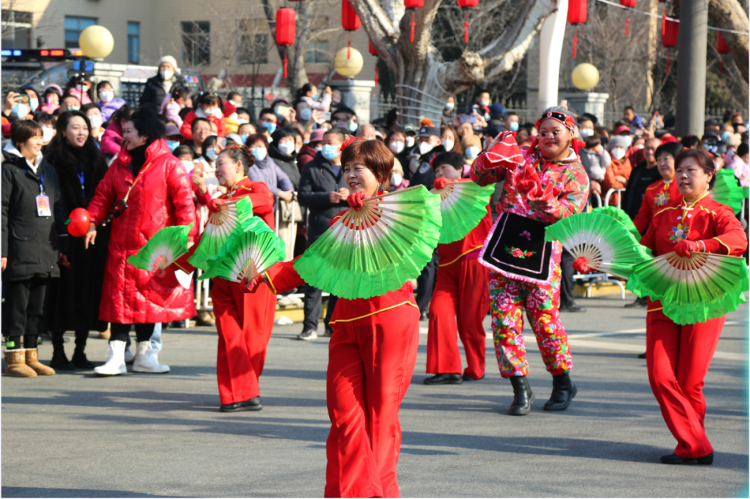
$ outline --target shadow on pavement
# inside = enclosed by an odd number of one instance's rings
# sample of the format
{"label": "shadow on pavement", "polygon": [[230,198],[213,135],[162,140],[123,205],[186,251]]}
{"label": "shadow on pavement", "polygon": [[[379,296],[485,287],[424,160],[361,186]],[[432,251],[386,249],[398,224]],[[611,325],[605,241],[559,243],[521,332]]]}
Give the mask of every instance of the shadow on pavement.
{"label": "shadow on pavement", "polygon": [[62,497],[157,497],[179,497],[177,496],[168,496],[126,491],[108,490],[76,489],[41,488],[33,487],[10,487],[2,486],[2,496],[12,498],[19,497],[49,497],[53,498]]}

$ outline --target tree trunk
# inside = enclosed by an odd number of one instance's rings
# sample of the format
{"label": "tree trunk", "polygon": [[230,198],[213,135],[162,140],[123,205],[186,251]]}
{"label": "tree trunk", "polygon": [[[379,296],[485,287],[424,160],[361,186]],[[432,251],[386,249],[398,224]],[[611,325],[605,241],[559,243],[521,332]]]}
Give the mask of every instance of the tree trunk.
{"label": "tree trunk", "polygon": [[[282,63],[286,55],[287,61],[287,84],[292,98],[298,89],[309,81],[306,72],[304,62],[313,14],[313,2],[309,0],[295,3],[296,19],[296,35],[294,44],[290,46],[276,46]],[[262,0],[265,15],[269,24],[270,29],[275,45],[276,6],[269,0]]]}

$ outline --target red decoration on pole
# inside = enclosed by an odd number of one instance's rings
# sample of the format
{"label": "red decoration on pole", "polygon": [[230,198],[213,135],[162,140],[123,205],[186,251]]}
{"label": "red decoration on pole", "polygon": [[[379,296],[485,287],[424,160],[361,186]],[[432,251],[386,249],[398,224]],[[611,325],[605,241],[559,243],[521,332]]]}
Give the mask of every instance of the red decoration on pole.
{"label": "red decoration on pole", "polygon": [[569,0],[567,18],[568,22],[576,27],[574,34],[572,58],[576,58],[577,46],[578,39],[577,36],[577,24],[582,24],[587,22],[587,0]]}
{"label": "red decoration on pole", "polygon": [[[282,8],[277,11],[276,16],[276,43],[280,46],[290,46],[294,43],[296,35],[296,14],[293,8]],[[283,63],[284,78],[288,77],[287,71],[288,61],[286,48],[285,48]]]}
{"label": "red decoration on pole", "polygon": [[[620,0],[620,5],[626,8],[634,8],[636,4],[636,0]],[[625,35],[626,36],[630,35],[629,34],[629,30],[630,18],[628,13],[628,16],[626,20]]]}
{"label": "red decoration on pole", "polygon": [[665,18],[664,29],[662,36],[662,45],[665,47],[674,47],[677,45],[678,37],[679,24],[677,20]]}
{"label": "red decoration on pole", "polygon": [[629,27],[630,21],[629,16],[626,20],[625,35],[626,36],[630,35],[629,34]]}
{"label": "red decoration on pole", "polygon": [[351,50],[351,32],[359,29],[361,25],[361,21],[348,0],[342,0],[342,25],[343,29],[349,32],[347,58],[350,58]]}
{"label": "red decoration on pole", "polygon": [[378,82],[379,78],[378,79],[379,73],[379,67],[378,69],[376,65],[375,72],[375,76],[374,83],[375,81],[375,86],[378,86]]}
{"label": "red decoration on pole", "polygon": [[717,31],[717,42],[716,47],[717,51],[721,54],[726,54],[730,53],[730,50],[723,37],[721,33]]}
{"label": "red decoration on pole", "polygon": [[404,0],[404,5],[406,9],[412,9],[411,13],[410,32],[410,42],[414,42],[415,20],[415,14],[414,9],[421,8],[424,4],[424,0]]}
{"label": "red decoration on pole", "polygon": [[724,66],[724,62],[723,59],[720,63],[720,76],[724,75],[723,74]]}
{"label": "red decoration on pole", "polygon": [[469,24],[468,20],[469,14],[468,9],[478,7],[478,0],[457,0],[458,6],[465,10],[464,35],[464,43],[468,43],[468,28]]}
{"label": "red decoration on pole", "polygon": [[578,40],[577,35],[577,27],[574,32],[572,58],[576,59],[577,44]]}

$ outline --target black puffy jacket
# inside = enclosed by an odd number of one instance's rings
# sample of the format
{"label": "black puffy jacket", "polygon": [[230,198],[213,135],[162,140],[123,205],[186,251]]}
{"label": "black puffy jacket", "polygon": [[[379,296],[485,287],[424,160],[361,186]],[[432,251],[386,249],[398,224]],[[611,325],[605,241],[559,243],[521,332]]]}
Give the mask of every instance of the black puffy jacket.
{"label": "black puffy jacket", "polygon": [[346,188],[341,170],[336,176],[330,164],[319,151],[314,159],[307,163],[302,171],[299,185],[298,200],[301,206],[309,208],[308,235],[308,245],[312,244],[328,229],[333,218],[341,212],[349,207],[346,202],[330,203],[329,194],[342,188]]}
{"label": "black puffy jacket", "polygon": [[[161,105],[165,98],[167,93],[164,89],[161,77],[157,74],[146,81],[143,93],[139,101],[140,106],[149,106],[158,113]],[[185,86],[185,83],[181,76],[176,75],[172,77],[172,88],[183,86]]]}

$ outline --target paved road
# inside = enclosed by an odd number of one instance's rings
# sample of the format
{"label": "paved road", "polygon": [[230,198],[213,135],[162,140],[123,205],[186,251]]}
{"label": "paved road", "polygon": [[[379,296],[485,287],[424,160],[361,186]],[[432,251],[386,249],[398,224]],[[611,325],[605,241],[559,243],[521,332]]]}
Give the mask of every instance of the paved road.
{"label": "paved road", "polygon": [[[635,356],[644,349],[645,312],[621,309],[623,302],[614,297],[582,300],[590,312],[563,316],[571,338],[575,366],[572,375],[580,390],[571,408],[562,414],[540,411],[552,385],[538,353],[532,351],[530,381],[539,396],[529,417],[513,418],[505,414],[513,394],[508,383],[500,379],[491,347],[487,352],[488,375],[483,381],[456,386],[428,387],[424,384],[426,328],[421,337],[416,372],[401,411],[403,442],[398,472],[403,497],[581,496],[660,497],[715,497],[748,495],[747,305],[730,316],[705,384],[708,407],[706,426],[717,454],[712,467],[671,467],[658,464],[658,457],[673,450],[675,443],[664,423],[647,381],[645,362]],[[170,375],[128,375],[104,380],[83,372],[31,379],[2,378],[2,496],[84,497],[265,496],[322,497],[326,462],[324,448],[329,426],[325,403],[326,338],[307,343],[294,340],[300,325],[275,328],[261,385],[265,409],[259,413],[219,414],[215,375],[216,333],[206,328],[166,332],[161,360],[173,366]],[[91,339],[89,350],[91,360],[103,360],[106,345],[103,340]],[[40,348],[40,358],[50,359],[51,346]]]}

